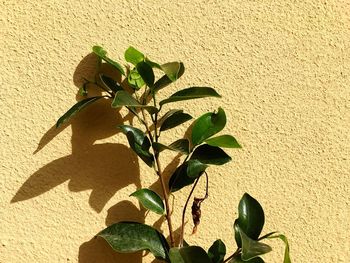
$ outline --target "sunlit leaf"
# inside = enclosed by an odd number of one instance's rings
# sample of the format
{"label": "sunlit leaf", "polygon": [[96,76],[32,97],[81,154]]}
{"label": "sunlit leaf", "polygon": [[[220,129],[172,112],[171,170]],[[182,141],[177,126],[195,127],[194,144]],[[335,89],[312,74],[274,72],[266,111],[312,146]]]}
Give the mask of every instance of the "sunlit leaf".
{"label": "sunlit leaf", "polygon": [[223,109],[219,108],[217,112],[211,112],[204,114],[195,121],[192,130],[192,141],[193,145],[197,145],[200,144],[207,139],[219,132],[225,127],[226,123],[226,115]]}
{"label": "sunlit leaf", "polygon": [[141,104],[130,94],[127,92],[123,90],[121,91],[119,91],[116,93],[112,103],[112,107],[115,108],[126,106],[130,107],[139,108],[144,108],[150,112],[150,113],[154,113],[158,111],[154,106],[150,106]]}
{"label": "sunlit leaf", "polygon": [[125,75],[125,72],[122,66],[118,63],[107,57],[107,51],[103,48],[100,46],[94,46],[92,49],[94,53],[109,64],[116,68],[122,75]]}
{"label": "sunlit leaf", "polygon": [[144,61],[145,57],[143,53],[142,53],[133,47],[131,45],[125,52],[124,56],[126,61],[131,63],[136,66],[138,63]]}
{"label": "sunlit leaf", "polygon": [[144,86],[145,84],[144,80],[138,72],[136,68],[133,68],[128,75],[128,82],[134,89],[138,90]]}
{"label": "sunlit leaf", "polygon": [[220,135],[222,136],[213,137],[205,140],[205,141],[208,145],[220,147],[229,148],[241,148],[241,147],[237,141],[233,136],[229,135]]}
{"label": "sunlit leaf", "polygon": [[184,89],[177,92],[172,95],[168,98],[159,102],[160,106],[161,106],[168,103],[179,101],[195,99],[207,97],[221,97],[213,88],[207,87],[189,87],[191,88]]}
{"label": "sunlit leaf", "polygon": [[56,124],[56,128],[60,127],[60,126],[71,118],[80,111],[89,105],[104,97],[105,96],[96,96],[98,97],[93,97],[87,98],[78,102],[72,107],[62,116],[59,118]]}
{"label": "sunlit leaf", "polygon": [[150,251],[156,258],[163,259],[168,261],[168,256],[169,246],[164,236],[155,229],[147,225],[142,224],[134,222],[119,222],[108,227],[102,231],[97,235],[105,239],[114,250],[121,253],[128,253],[140,251],[145,250]]}
{"label": "sunlit leaf", "polygon": [[246,261],[254,258],[272,251],[272,248],[268,245],[252,239],[250,238],[239,228],[239,232],[241,237],[242,243],[242,253],[241,257],[243,261]]}
{"label": "sunlit leaf", "polygon": [[181,69],[181,62],[171,62],[161,65],[161,68],[170,80],[173,82],[177,80]]}
{"label": "sunlit leaf", "polygon": [[285,248],[284,259],[283,263],[291,263],[290,254],[290,250],[288,241],[286,236],[281,234],[278,235],[265,237],[269,239],[271,239],[278,238],[282,240],[285,244]]}
{"label": "sunlit leaf", "polygon": [[145,208],[150,210],[158,214],[164,214],[164,205],[162,200],[159,196],[158,194],[151,190],[147,189],[140,189],[129,195],[135,197],[136,197],[139,201]]}

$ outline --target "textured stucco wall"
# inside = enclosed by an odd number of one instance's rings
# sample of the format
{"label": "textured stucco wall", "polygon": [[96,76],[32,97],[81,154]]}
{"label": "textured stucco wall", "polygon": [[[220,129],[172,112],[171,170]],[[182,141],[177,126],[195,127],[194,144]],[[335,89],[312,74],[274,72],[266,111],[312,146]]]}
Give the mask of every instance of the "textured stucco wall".
{"label": "textured stucco wall", "polygon": [[[128,195],[141,185],[145,187],[153,184],[156,178],[146,166],[137,162],[126,146],[124,136],[115,132],[116,115],[110,113],[108,105],[89,109],[63,130],[55,131],[52,126],[60,115],[74,103],[83,59],[90,51],[93,44],[103,45],[115,59],[121,60],[125,50],[130,44],[142,50],[156,61],[182,60],[187,68],[185,76],[175,85],[163,92],[164,96],[180,88],[192,85],[213,85],[224,97],[220,100],[206,100],[202,103],[183,103],[188,112],[196,116],[222,105],[226,109],[229,121],[226,131],[234,135],[243,145],[243,150],[227,150],[234,157],[231,163],[216,169],[211,169],[210,199],[203,204],[203,220],[197,235],[186,238],[193,244],[200,243],[207,247],[217,238],[223,239],[231,251],[234,246],[232,224],[239,198],[247,190],[263,204],[267,217],[265,231],[280,230],[290,238],[293,262],[350,262],[350,136],[350,2],[337,0],[275,1],[268,0],[182,1],[113,1],[7,0],[0,3],[1,39],[1,63],[0,120],[1,160],[0,262],[7,263],[31,262],[105,262],[140,262],[139,254],[129,258],[115,254],[100,240],[90,240],[98,231],[117,220],[134,219],[142,220],[144,212]],[[282,262],[283,245],[275,241],[275,251],[265,257],[266,262]],[[175,204],[182,205],[185,194],[176,196]],[[150,213],[145,220],[150,223],[159,218]],[[175,224],[179,225],[180,211],[174,211]],[[170,161],[175,155],[168,154],[162,161]],[[177,130],[179,137],[184,131],[184,127]],[[146,257],[143,262],[151,262],[151,257]],[[131,161],[133,166],[124,165]]]}

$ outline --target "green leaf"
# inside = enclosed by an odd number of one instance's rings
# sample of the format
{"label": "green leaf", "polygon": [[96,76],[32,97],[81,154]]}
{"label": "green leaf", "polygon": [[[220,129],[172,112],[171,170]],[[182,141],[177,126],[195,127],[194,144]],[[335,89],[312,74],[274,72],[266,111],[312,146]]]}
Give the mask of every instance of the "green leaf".
{"label": "green leaf", "polygon": [[157,63],[150,60],[146,57],[145,60],[146,64],[147,63],[153,68],[161,69],[161,66]]}
{"label": "green leaf", "polygon": [[150,210],[158,214],[164,214],[164,205],[162,200],[159,196],[158,194],[151,190],[147,189],[140,189],[131,194],[130,196],[136,197],[139,201],[145,208]]}
{"label": "green leaf", "polygon": [[145,84],[144,80],[143,79],[139,73],[136,68],[135,68],[131,70],[128,76],[128,82],[133,88],[137,90],[144,86]]}
{"label": "green leaf", "polygon": [[153,156],[149,151],[151,145],[149,140],[147,136],[140,130],[134,127],[127,125],[122,125],[118,126],[127,137],[130,146],[134,151],[148,166],[152,167],[154,160]]}
{"label": "green leaf", "polygon": [[167,99],[160,101],[160,106],[172,102],[187,100],[202,98],[207,97],[221,97],[213,88],[207,87],[189,87],[191,88],[184,89],[177,92],[172,95]]}
{"label": "green leaf", "polygon": [[178,126],[182,124],[191,119],[192,119],[192,116],[186,113],[183,113],[182,109],[181,111],[174,112],[173,114],[164,119],[160,127],[160,131],[164,131]]}
{"label": "green leaf", "polygon": [[174,192],[179,190],[186,186],[190,185],[200,176],[201,176],[207,167],[207,166],[202,164],[200,165],[198,161],[193,160],[189,160],[177,168],[170,178],[169,183],[169,188],[171,192]]}
{"label": "green leaf", "polygon": [[223,243],[221,239],[217,239],[209,249],[208,251],[208,255],[212,262],[213,263],[222,263],[226,254],[226,247],[224,243]]}
{"label": "green leaf", "polygon": [[111,91],[116,92],[124,89],[116,82],[116,81],[109,77],[102,74],[99,75],[101,81],[103,85],[110,89]]}
{"label": "green leaf", "polygon": [[152,106],[144,105],[139,103],[132,95],[127,92],[123,90],[116,92],[114,99],[112,103],[112,107],[115,108],[126,106],[131,107],[140,108],[144,108],[150,112],[151,114],[157,112],[158,110],[156,107]]}
{"label": "green leaf", "polygon": [[262,258],[258,257],[256,257],[252,259],[247,261],[243,261],[241,258],[241,255],[239,255],[235,257],[228,262],[229,263],[264,263],[264,260]]}
{"label": "green leaf", "polygon": [[212,263],[209,257],[203,248],[196,246],[187,246],[189,247],[175,248],[171,248],[169,253],[170,261],[172,263]]}
{"label": "green leaf", "polygon": [[219,108],[217,113],[213,112],[208,113],[204,114],[195,121],[192,130],[192,141],[193,145],[197,145],[200,144],[208,138],[219,132],[225,127],[226,123],[226,115],[223,109]]}
{"label": "green leaf", "polygon": [[265,238],[271,239],[278,238],[282,240],[285,244],[285,248],[284,259],[283,263],[291,263],[290,254],[290,250],[288,241],[286,236],[281,234],[279,235],[273,236],[269,236]]}
{"label": "green leaf", "polygon": [[143,53],[142,53],[133,47],[131,45],[125,52],[124,57],[125,55],[125,60],[130,63],[131,63],[136,66],[139,63],[143,61],[144,61],[145,57]]}
{"label": "green leaf", "polygon": [[142,224],[134,222],[119,222],[108,227],[96,235],[105,239],[112,248],[116,251],[122,253],[130,253],[139,251],[144,250],[150,251],[156,258],[163,259],[168,261],[168,256],[169,246],[164,236],[155,229],[147,225]]}
{"label": "green leaf", "polygon": [[60,126],[71,118],[80,111],[89,105],[98,100],[102,98],[104,98],[104,96],[96,96],[98,97],[93,97],[87,98],[78,102],[72,107],[62,116],[59,118],[56,124],[56,128],[59,128]]}
{"label": "green leaf", "polygon": [[94,46],[92,49],[94,53],[109,64],[116,68],[122,75],[125,75],[125,72],[122,66],[118,63],[107,57],[107,51],[103,48],[99,46]]}
{"label": "green leaf", "polygon": [[237,141],[233,136],[229,135],[223,135],[215,137],[205,140],[205,141],[208,145],[221,147],[228,148],[241,148],[241,147]]}
{"label": "green leaf", "polygon": [[241,257],[243,261],[246,261],[254,258],[272,251],[272,248],[268,245],[252,239],[250,238],[239,228],[239,232],[241,237],[242,243],[242,253]]}
{"label": "green leaf", "polygon": [[221,148],[204,144],[202,145],[201,145],[196,148],[191,156],[191,159],[195,159],[200,161],[201,163],[205,164],[222,165],[232,160],[230,156],[225,153]]}
{"label": "green leaf", "polygon": [[179,78],[179,74],[182,67],[181,64],[183,63],[179,62],[171,62],[161,65],[161,68],[169,79],[173,82],[177,80]]}
{"label": "green leaf", "polygon": [[155,78],[154,73],[152,68],[148,63],[144,62],[141,62],[136,65],[136,67],[138,72],[144,81],[147,85],[149,87],[153,87],[154,82]]}
{"label": "green leaf", "polygon": [[242,244],[239,232],[240,228],[250,239],[257,240],[264,226],[265,218],[263,209],[257,200],[250,196],[249,194],[245,193],[241,199],[239,203],[238,210],[239,215],[234,224],[236,242],[238,247],[241,247]]}
{"label": "green leaf", "polygon": [[156,150],[156,151],[160,152],[164,150],[170,150],[175,151],[189,155],[189,143],[188,139],[180,139],[176,141],[167,146],[163,144],[155,142],[154,141],[153,146]]}

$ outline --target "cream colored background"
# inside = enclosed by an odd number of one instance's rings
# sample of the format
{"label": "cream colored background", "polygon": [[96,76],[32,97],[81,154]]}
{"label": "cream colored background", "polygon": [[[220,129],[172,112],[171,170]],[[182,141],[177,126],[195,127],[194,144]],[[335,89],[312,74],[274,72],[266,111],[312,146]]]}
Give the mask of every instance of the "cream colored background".
{"label": "cream colored background", "polygon": [[[153,185],[156,177],[123,146],[125,139],[121,134],[114,135],[119,116],[109,110],[109,105],[91,108],[83,113],[69,126],[57,131],[51,128],[57,120],[74,102],[80,79],[75,72],[83,67],[82,59],[90,53],[92,44],[103,45],[116,60],[122,61],[124,50],[130,45],[139,48],[156,61],[163,62],[181,60],[186,64],[186,74],[177,84],[162,92],[163,96],[192,85],[209,85],[215,87],[224,97],[220,100],[194,101],[182,104],[194,117],[223,105],[229,119],[225,131],[234,135],[243,146],[243,150],[228,150],[234,161],[216,169],[210,168],[210,199],[203,204],[203,218],[198,234],[187,238],[191,244],[203,244],[207,249],[216,238],[223,239],[231,252],[234,248],[232,226],[240,197],[246,191],[258,199],[264,207],[267,217],[265,231],[280,230],[289,237],[293,262],[350,262],[350,158],[350,113],[350,2],[345,0],[269,1],[234,0],[216,1],[53,1],[8,1],[1,2],[1,132],[1,202],[0,261],[4,263],[35,262],[78,262],[82,263],[103,262],[141,262],[138,254],[130,258],[113,253],[102,240],[91,238],[105,226],[119,220],[143,218],[144,211],[139,211],[139,205],[127,196],[137,187]],[[283,245],[276,240],[274,252],[265,257],[266,262],[282,262]],[[182,206],[186,190],[176,197],[175,205]],[[159,218],[149,213],[146,222],[152,223]],[[179,226],[180,211],[174,211],[174,221]],[[177,135],[181,136],[186,128],[177,128]],[[175,156],[169,154],[162,161],[169,161]],[[164,141],[169,141],[174,137],[168,133]],[[191,233],[190,220],[185,233]],[[130,161],[135,163],[130,167],[124,165]],[[151,262],[151,257],[147,257],[143,262]]]}

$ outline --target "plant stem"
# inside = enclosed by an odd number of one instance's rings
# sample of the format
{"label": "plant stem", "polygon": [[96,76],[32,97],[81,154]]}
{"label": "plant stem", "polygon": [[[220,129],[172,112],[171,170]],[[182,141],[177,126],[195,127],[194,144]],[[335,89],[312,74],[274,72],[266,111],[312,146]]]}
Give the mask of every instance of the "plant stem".
{"label": "plant stem", "polygon": [[236,256],[239,255],[239,254],[241,250],[240,248],[236,248],[238,249],[229,257],[222,262],[225,263],[229,261]]}

